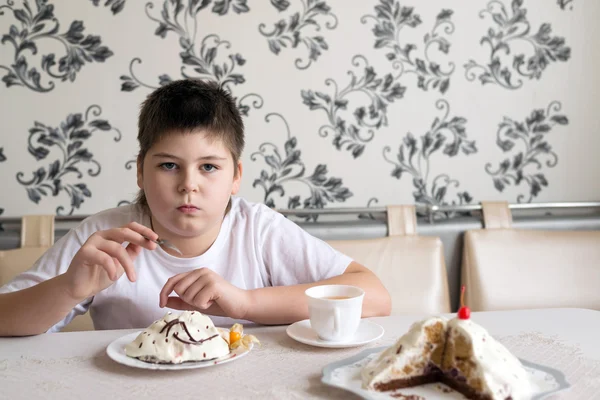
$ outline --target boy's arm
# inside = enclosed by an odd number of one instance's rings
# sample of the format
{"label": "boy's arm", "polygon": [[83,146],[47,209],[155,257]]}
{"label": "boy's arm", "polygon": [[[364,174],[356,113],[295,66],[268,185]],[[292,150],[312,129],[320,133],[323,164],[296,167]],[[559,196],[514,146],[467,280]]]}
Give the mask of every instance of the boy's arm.
{"label": "boy's arm", "polygon": [[250,302],[245,319],[258,323],[267,325],[286,324],[309,318],[305,290],[313,286],[329,284],[336,284],[351,285],[359,287],[365,291],[365,296],[363,302],[363,317],[385,316],[391,314],[391,297],[386,289],[374,273],[357,262],[352,262],[343,274],[318,282],[288,286],[259,288],[249,291]]}
{"label": "boy's arm", "polygon": [[28,288],[10,293],[0,294],[0,336],[21,336],[34,335],[43,333],[60,321],[80,302],[69,295],[65,288],[63,274]]}
{"label": "boy's arm", "polygon": [[[68,265],[65,272],[24,289],[0,295],[0,336],[20,336],[41,334],[66,317],[75,306],[110,286],[124,274],[133,283],[136,279],[134,261],[143,248],[154,250],[157,246],[153,241],[159,236],[149,228],[133,221],[122,227],[98,231],[89,236],[83,245],[71,245],[77,250],[74,256],[68,257],[68,252],[64,252],[65,242],[69,241],[68,236],[61,238],[63,242],[55,244],[51,250],[41,257],[31,271],[36,271],[40,266],[53,264]],[[52,254],[53,250],[60,255]],[[127,241],[127,247],[122,246]]]}

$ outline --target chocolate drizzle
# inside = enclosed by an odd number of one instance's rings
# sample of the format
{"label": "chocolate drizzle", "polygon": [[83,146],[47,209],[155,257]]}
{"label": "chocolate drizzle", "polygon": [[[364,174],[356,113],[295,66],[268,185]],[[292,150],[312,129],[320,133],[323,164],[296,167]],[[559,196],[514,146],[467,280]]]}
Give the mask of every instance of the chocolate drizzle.
{"label": "chocolate drizzle", "polygon": [[187,328],[186,324],[183,322],[181,322],[181,324],[186,333],[190,339],[191,341],[196,342],[196,341],[191,335],[191,334]]}
{"label": "chocolate drizzle", "polygon": [[168,336],[170,332],[170,330],[173,326],[181,323],[183,324],[185,324],[178,319],[175,319],[170,321],[161,329],[162,330],[158,333],[162,333],[167,329],[166,335],[164,336]]}
{"label": "chocolate drizzle", "polygon": [[219,336],[220,335],[216,334],[212,336],[205,339],[195,340],[190,336],[190,339],[193,341],[188,341],[184,339],[179,338],[178,334],[176,333],[172,336],[174,336],[174,338],[183,343],[197,345],[203,344],[202,343],[213,339]]}
{"label": "chocolate drizzle", "polygon": [[[189,340],[183,339],[179,337],[177,333],[174,333],[173,336],[175,339],[183,343],[188,344],[199,345],[205,342],[213,339],[219,336],[219,333],[205,339],[197,340],[193,338],[188,329],[186,323],[177,319],[175,319],[170,321],[163,327],[159,333],[163,333],[166,330],[165,336],[168,337],[171,329],[176,325],[181,325],[188,336]],[[207,329],[209,328],[207,325]]]}

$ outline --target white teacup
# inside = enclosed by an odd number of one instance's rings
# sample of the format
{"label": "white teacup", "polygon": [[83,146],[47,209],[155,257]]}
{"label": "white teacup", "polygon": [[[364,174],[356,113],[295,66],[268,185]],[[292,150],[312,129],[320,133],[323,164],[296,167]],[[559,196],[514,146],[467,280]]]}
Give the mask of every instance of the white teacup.
{"label": "white teacup", "polygon": [[304,292],[308,299],[308,305],[310,321],[312,328],[322,340],[340,342],[352,339],[357,330],[361,320],[364,291],[358,287],[345,285],[322,285],[309,288]]}

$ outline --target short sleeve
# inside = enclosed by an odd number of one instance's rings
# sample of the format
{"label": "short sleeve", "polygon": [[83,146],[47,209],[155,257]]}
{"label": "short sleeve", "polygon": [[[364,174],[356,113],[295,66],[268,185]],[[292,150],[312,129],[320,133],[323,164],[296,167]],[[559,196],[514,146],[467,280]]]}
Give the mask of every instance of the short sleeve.
{"label": "short sleeve", "polygon": [[[67,271],[72,259],[83,243],[78,236],[76,230],[70,230],[66,235],[61,238],[37,260],[33,266],[28,270],[18,275],[0,288],[0,294],[14,292],[28,288],[55,277]],[[88,309],[91,303],[92,299],[90,298],[79,304],[62,320],[48,330],[48,332],[55,332],[59,331],[78,315],[84,314]]]}
{"label": "short sleeve", "polygon": [[353,260],[349,257],[339,252],[322,240],[311,235],[295,223],[280,214],[276,214],[265,228],[260,243],[262,247],[262,254],[266,270],[270,278],[270,283],[274,286],[284,286],[315,282],[331,278],[342,274]]}

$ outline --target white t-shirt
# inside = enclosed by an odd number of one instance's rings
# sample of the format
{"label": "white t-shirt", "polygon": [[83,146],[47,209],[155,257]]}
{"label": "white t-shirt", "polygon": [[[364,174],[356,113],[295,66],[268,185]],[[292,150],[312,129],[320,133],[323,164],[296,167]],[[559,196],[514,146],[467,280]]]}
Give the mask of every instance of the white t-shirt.
{"label": "white t-shirt", "polygon": [[[249,202],[239,197],[233,197],[230,212],[225,216],[218,237],[211,247],[203,255],[192,258],[179,258],[169,255],[160,247],[152,251],[144,248],[134,262],[137,276],[136,282],[130,282],[125,273],[111,286],[75,307],[63,320],[51,328],[49,332],[59,331],[75,317],[89,310],[96,329],[145,328],[169,311],[177,311],[159,307],[159,294],[167,279],[177,274],[203,267],[210,268],[236,287],[247,289],[254,289],[273,286],[285,286],[319,281],[342,274],[353,259],[340,253],[323,241],[309,234],[293,222],[262,204]],[[150,227],[150,217],[137,206],[129,205],[107,210],[89,217],[59,240],[27,271],[19,275],[0,289],[0,294],[27,288],[65,272],[77,251],[94,232],[122,226],[134,221]],[[234,321],[228,318],[210,317],[217,326],[230,326]]]}

